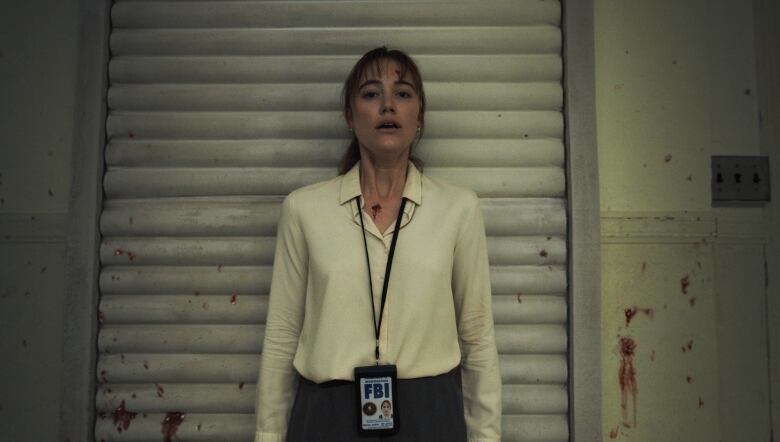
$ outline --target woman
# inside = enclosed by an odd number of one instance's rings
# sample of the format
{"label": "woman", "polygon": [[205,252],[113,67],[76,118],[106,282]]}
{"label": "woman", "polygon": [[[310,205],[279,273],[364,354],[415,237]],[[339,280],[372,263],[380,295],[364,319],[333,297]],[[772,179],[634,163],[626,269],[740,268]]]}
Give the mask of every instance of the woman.
{"label": "woman", "polygon": [[[293,191],[283,202],[279,226],[268,315],[258,385],[256,441],[351,441],[372,430],[362,417],[359,386],[373,399],[389,399],[393,404],[394,434],[382,440],[403,441],[500,441],[501,387],[492,318],[489,273],[483,222],[476,194],[421,174],[410,151],[423,133],[425,101],[422,79],[414,62],[403,52],[382,47],[368,52],[358,62],[343,85],[343,113],[353,137],[337,178]],[[379,366],[387,383],[377,382],[373,388],[365,383],[379,379],[361,375]]]}

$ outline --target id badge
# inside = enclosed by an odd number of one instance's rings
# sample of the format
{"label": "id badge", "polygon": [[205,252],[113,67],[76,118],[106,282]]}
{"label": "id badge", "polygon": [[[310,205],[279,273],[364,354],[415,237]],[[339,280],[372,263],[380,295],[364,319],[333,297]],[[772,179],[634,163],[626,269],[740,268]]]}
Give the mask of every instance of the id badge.
{"label": "id badge", "polygon": [[358,430],[361,435],[388,435],[396,433],[399,428],[398,404],[396,392],[396,383],[397,373],[395,365],[379,365],[375,366],[355,367],[355,382],[358,398],[357,405],[358,421]]}

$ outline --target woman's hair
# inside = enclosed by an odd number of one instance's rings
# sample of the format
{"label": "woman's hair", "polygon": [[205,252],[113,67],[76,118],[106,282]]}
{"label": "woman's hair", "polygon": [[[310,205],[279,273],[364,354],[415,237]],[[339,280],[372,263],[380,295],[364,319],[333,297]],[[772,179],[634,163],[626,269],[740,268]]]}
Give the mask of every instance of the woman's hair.
{"label": "woman's hair", "polygon": [[380,408],[383,407],[384,407],[385,403],[386,403],[391,406],[392,406],[391,402],[389,400],[385,400],[381,403]]}
{"label": "woman's hair", "polygon": [[[408,74],[410,78],[420,102],[419,120],[420,128],[417,140],[421,139],[424,128],[424,116],[426,101],[421,74],[415,62],[405,52],[395,49],[389,49],[384,46],[367,51],[355,65],[345,81],[342,91],[342,102],[344,117],[350,120],[352,116],[352,103],[362,80],[371,69],[376,74],[381,74],[381,61],[388,60],[396,62],[401,70],[399,74],[401,78]],[[346,151],[342,157],[338,168],[339,176],[347,173],[360,159],[359,143],[354,133],[352,133],[352,139]],[[410,153],[410,159],[420,171],[424,167],[421,160]]]}

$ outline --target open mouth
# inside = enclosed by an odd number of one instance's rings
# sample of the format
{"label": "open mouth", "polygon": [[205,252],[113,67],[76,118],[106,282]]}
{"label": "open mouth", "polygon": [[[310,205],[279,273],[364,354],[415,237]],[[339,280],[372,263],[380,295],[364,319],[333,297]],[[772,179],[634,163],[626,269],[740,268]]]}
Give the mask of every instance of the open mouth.
{"label": "open mouth", "polygon": [[377,126],[377,129],[397,129],[401,127],[395,123],[391,122],[386,122]]}

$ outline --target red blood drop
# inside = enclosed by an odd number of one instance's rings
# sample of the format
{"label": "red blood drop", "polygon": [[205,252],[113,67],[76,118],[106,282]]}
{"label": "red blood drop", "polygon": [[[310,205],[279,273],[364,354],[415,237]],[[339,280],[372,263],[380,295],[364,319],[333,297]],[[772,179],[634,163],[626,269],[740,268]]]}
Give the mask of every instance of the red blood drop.
{"label": "red blood drop", "polygon": [[171,442],[175,436],[180,426],[185,419],[185,414],[181,412],[175,411],[170,411],[172,412],[167,412],[161,424],[161,432],[164,437],[164,442]]}
{"label": "red blood drop", "polygon": [[233,291],[230,299],[230,303],[233,305],[236,305],[237,303],[237,295],[236,291]]}
{"label": "red blood drop", "polygon": [[611,430],[609,435],[610,439],[615,439],[618,437],[620,429],[620,427],[617,427]]}
{"label": "red blood drop", "polygon": [[694,383],[693,382],[693,378],[690,376],[686,376],[686,380],[688,384]]}
{"label": "red blood drop", "polygon": [[243,383],[245,382],[241,382],[238,387],[241,391],[243,389],[245,384]]}
{"label": "red blood drop", "polygon": [[[632,337],[620,337],[619,342],[621,358],[619,369],[619,381],[621,393],[621,403],[623,422],[624,426],[630,428],[631,426],[636,427],[637,421],[636,422],[637,401],[638,389],[636,377],[636,371],[633,365],[633,359],[637,345]],[[633,415],[632,422],[629,422],[628,414],[628,401],[630,395]]]}
{"label": "red blood drop", "polygon": [[688,294],[688,289],[690,285],[690,279],[689,275],[684,276],[680,281],[681,286],[681,290],[683,294]]}
{"label": "red blood drop", "polygon": [[544,249],[543,249],[539,252],[539,256],[546,258],[548,256],[548,252]]}
{"label": "red blood drop", "polygon": [[120,406],[112,412],[113,422],[115,425],[119,424],[117,428],[119,431],[128,429],[132,420],[136,418],[137,414],[138,413],[129,411],[125,407],[125,402],[126,401],[122,400]]}
{"label": "red blood drop", "polygon": [[625,318],[626,318],[625,323],[626,328],[628,328],[631,322],[637,313],[642,313],[646,315],[652,319],[654,315],[654,309],[650,308],[643,308],[635,306],[631,308],[627,308],[624,310]]}
{"label": "red blood drop", "polygon": [[122,249],[118,248],[116,250],[115,248],[114,254],[115,256],[119,256],[125,253],[124,252]]}

